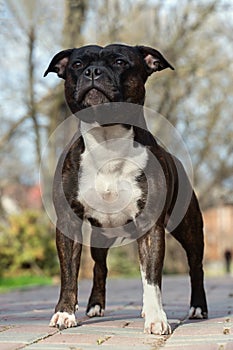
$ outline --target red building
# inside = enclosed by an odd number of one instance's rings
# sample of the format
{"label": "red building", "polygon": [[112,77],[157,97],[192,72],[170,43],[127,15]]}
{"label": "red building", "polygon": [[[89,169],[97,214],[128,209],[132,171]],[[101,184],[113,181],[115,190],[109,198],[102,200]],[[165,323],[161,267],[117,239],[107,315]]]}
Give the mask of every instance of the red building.
{"label": "red building", "polygon": [[208,209],[203,214],[204,220],[205,242],[205,260],[208,264],[208,262],[219,261],[224,259],[224,255],[227,249],[231,252],[233,256],[233,205],[221,205],[221,206]]}

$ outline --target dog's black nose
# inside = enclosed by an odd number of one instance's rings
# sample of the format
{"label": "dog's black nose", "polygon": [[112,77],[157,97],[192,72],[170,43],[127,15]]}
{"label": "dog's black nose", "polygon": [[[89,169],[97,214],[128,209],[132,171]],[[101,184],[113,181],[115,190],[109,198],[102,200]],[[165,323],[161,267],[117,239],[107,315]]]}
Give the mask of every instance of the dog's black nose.
{"label": "dog's black nose", "polygon": [[85,71],[84,74],[87,79],[94,80],[98,79],[100,77],[102,73],[102,71],[100,67],[92,66],[88,67]]}

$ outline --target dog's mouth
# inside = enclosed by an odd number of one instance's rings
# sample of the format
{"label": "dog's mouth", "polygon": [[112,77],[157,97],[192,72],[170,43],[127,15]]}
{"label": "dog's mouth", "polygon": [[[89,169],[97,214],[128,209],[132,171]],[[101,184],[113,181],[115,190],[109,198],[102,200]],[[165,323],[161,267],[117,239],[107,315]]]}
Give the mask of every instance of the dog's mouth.
{"label": "dog's mouth", "polygon": [[110,98],[102,91],[96,88],[91,88],[85,93],[83,97],[83,101],[82,101],[85,106],[93,106],[101,104],[110,102]]}

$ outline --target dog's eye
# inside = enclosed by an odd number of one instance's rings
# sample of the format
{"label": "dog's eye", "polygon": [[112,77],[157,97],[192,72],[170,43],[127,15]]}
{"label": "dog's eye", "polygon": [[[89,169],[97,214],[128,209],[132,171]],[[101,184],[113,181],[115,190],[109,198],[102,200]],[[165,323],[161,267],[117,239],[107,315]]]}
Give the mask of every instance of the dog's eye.
{"label": "dog's eye", "polygon": [[126,64],[125,60],[121,59],[116,59],[115,64],[115,65],[120,66],[124,66]]}
{"label": "dog's eye", "polygon": [[82,68],[83,66],[83,62],[80,60],[78,60],[76,61],[72,64],[73,69],[74,68],[75,69]]}

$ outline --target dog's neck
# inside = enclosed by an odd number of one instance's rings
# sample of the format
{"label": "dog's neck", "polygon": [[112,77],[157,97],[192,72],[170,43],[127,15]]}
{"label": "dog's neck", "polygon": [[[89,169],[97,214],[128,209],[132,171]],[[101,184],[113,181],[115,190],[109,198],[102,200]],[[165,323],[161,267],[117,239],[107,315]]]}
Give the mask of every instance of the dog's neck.
{"label": "dog's neck", "polygon": [[96,122],[92,123],[88,123],[81,121],[80,125],[80,129],[84,142],[86,149],[91,150],[95,148],[96,146],[112,140],[117,139],[132,140],[133,143],[134,135],[133,126],[125,126],[121,124],[104,125],[100,125]]}

